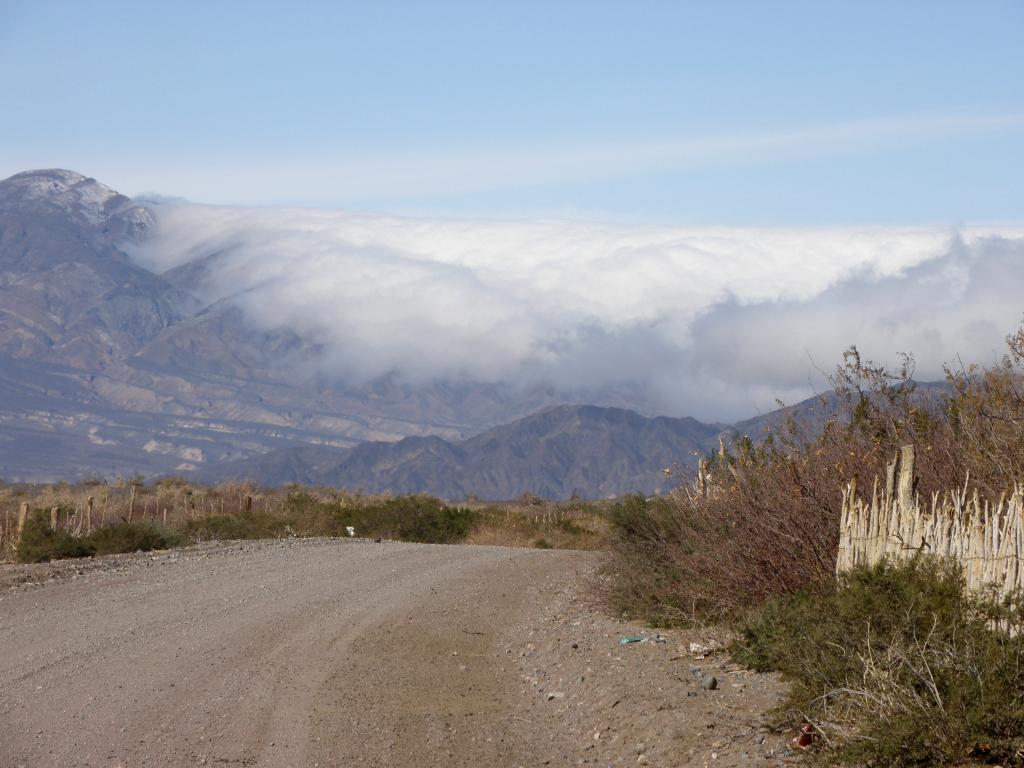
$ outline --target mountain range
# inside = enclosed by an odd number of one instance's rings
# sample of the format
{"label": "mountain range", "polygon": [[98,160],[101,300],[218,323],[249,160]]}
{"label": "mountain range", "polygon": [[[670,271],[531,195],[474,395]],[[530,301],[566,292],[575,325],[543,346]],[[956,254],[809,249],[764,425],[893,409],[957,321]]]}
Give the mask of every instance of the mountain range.
{"label": "mountain range", "polygon": [[[132,247],[146,241],[156,225],[159,209],[119,194],[93,179],[65,169],[23,172],[0,182],[0,478],[10,481],[68,480],[88,476],[187,474],[210,480],[246,478],[269,484],[308,482],[377,491],[428,492],[445,497],[511,498],[525,492],[559,498],[575,493],[589,497],[663,490],[669,482],[662,471],[673,463],[692,464],[694,454],[712,450],[726,425],[634,413],[629,393],[609,393],[599,405],[578,405],[578,395],[545,386],[522,388],[470,381],[409,382],[390,374],[356,385],[317,372],[318,345],[287,327],[256,328],[229,297],[208,303],[199,287],[208,253],[167,272],[150,271],[128,256]],[[735,427],[751,434],[763,427],[763,418]]]}
{"label": "mountain range", "polygon": [[317,447],[290,448],[211,467],[205,475],[211,479],[255,479],[268,484],[303,483],[344,487],[368,492],[427,493],[444,498],[510,499],[525,493],[560,500],[575,495],[590,497],[614,496],[631,491],[650,493],[665,490],[676,482],[663,471],[716,445],[721,426],[704,424],[692,418],[644,417],[630,410],[589,406],[559,406],[484,432],[456,443],[436,436],[405,438],[396,442],[367,442],[346,450]]}

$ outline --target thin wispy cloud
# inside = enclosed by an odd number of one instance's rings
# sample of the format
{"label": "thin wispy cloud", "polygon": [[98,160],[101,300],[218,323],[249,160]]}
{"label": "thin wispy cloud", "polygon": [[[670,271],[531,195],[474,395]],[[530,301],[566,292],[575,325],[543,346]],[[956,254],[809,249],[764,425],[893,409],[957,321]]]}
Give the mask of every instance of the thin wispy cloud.
{"label": "thin wispy cloud", "polygon": [[[152,158],[112,159],[108,175],[125,191],[140,193],[158,187],[174,195],[227,203],[249,203],[283,199],[351,201],[428,200],[490,192],[569,186],[621,179],[649,177],[701,169],[754,166],[877,151],[953,137],[990,135],[1024,128],[1023,114],[901,116],[825,123],[752,132],[726,132],[707,135],[611,139],[579,138],[572,141],[444,146],[370,146],[347,152],[319,146],[265,158],[223,150],[215,156],[188,156],[154,167]],[[7,159],[11,173],[33,166],[32,156]],[[63,164],[76,167],[74,156]]]}
{"label": "thin wispy cloud", "polygon": [[[334,157],[327,165],[338,170],[332,186],[342,195],[363,198],[473,193],[509,188],[571,184],[700,168],[752,165],[856,152],[907,141],[919,142],[951,135],[978,133],[1024,127],[1024,115],[943,116],[937,115],[860,120],[750,133],[624,141],[568,142],[563,144],[466,148],[428,152],[375,152],[363,155]],[[288,172],[286,166],[274,167],[275,174]]]}

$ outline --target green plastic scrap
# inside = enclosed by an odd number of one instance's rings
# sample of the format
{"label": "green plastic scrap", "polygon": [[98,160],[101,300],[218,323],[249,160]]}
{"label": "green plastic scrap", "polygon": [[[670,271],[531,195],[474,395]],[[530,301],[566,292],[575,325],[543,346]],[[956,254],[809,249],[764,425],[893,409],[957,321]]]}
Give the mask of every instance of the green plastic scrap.
{"label": "green plastic scrap", "polygon": [[619,644],[624,645],[646,641],[646,637],[641,635],[636,636],[626,636],[620,639]]}

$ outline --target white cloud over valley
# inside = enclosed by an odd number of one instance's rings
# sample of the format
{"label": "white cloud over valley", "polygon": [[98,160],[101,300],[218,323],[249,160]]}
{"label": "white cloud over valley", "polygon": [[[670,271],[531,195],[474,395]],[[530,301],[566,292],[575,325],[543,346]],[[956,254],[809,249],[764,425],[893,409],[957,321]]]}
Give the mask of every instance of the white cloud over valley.
{"label": "white cloud over valley", "polygon": [[958,356],[989,362],[1024,310],[1024,227],[859,227],[768,229],[668,227],[547,220],[487,220],[374,216],[327,210],[160,204],[156,236],[134,255],[147,266],[162,271],[205,259],[206,268],[196,287],[207,301],[233,301],[260,327],[288,326],[324,346],[323,366],[332,373],[362,381],[395,370],[411,380],[466,377],[490,382],[551,383],[577,394],[624,387],[645,392],[657,410],[706,418],[736,418],[771,408],[776,396],[792,401],[808,394],[820,368],[831,368],[845,347],[854,342],[872,359],[893,359],[899,351],[914,351],[922,379],[940,377],[942,363]]}

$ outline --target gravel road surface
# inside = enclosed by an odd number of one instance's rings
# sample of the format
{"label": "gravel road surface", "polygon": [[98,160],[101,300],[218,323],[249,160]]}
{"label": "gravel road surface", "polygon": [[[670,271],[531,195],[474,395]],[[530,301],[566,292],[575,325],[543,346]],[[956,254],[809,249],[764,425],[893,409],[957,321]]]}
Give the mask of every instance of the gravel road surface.
{"label": "gravel road surface", "polygon": [[778,682],[718,666],[722,688],[707,693],[680,650],[689,638],[676,634],[625,648],[617,643],[623,633],[641,631],[586,608],[578,586],[593,573],[597,556],[579,552],[308,539],[209,545],[185,550],[28,566],[0,566],[0,767],[19,766],[365,766],[707,765],[775,764],[786,740],[761,714],[778,699]]}

